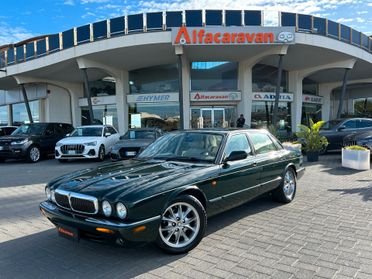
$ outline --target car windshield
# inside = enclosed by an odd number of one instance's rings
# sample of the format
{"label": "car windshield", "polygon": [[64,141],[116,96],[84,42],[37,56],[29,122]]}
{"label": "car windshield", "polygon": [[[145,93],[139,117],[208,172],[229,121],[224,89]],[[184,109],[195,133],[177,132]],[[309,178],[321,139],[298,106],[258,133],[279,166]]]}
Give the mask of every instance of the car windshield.
{"label": "car windshield", "polygon": [[333,120],[329,121],[325,122],[325,123],[321,128],[321,130],[331,130],[336,127],[336,126],[342,122],[342,120]]}
{"label": "car windshield", "polygon": [[25,124],[17,128],[11,135],[43,135],[46,128],[47,128],[48,124],[46,123],[34,123],[32,124]]}
{"label": "car windshield", "polygon": [[155,139],[155,132],[153,131],[138,131],[130,130],[122,136],[121,135],[120,139]]}
{"label": "car windshield", "polygon": [[171,161],[182,161],[203,162],[207,162],[211,163],[215,161],[218,152],[223,138],[221,134],[194,132],[178,132],[176,133],[170,133],[163,136],[147,147],[137,158],[140,159],[155,159]]}
{"label": "car windshield", "polygon": [[101,127],[77,127],[70,135],[70,137],[101,137],[103,128]]}

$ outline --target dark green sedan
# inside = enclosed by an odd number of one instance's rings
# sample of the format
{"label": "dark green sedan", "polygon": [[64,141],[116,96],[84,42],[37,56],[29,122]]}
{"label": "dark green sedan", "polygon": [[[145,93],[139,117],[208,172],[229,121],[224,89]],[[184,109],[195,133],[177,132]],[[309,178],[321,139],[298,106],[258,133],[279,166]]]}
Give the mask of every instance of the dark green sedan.
{"label": "dark green sedan", "polygon": [[45,188],[47,200],[40,204],[41,211],[57,228],[60,235],[74,240],[84,238],[101,242],[111,242],[124,246],[128,246],[136,242],[155,242],[165,251],[171,253],[184,253],[194,248],[203,238],[207,224],[207,218],[242,204],[266,192],[271,192],[274,199],[279,202],[288,203],[295,199],[297,180],[303,174],[302,155],[284,149],[278,141],[265,130],[186,130],[166,134],[147,147],[142,153],[132,160],[106,164],[94,169],[86,169],[62,176],[50,182]]}

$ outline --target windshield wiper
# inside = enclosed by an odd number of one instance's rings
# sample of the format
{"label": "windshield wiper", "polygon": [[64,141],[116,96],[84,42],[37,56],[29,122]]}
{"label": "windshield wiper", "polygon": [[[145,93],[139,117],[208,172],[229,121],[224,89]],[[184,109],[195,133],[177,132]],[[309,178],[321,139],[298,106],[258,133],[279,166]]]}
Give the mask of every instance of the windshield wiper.
{"label": "windshield wiper", "polygon": [[180,156],[178,157],[171,157],[164,159],[167,161],[182,161],[199,162],[211,162],[211,160],[202,159],[195,157],[184,157]]}

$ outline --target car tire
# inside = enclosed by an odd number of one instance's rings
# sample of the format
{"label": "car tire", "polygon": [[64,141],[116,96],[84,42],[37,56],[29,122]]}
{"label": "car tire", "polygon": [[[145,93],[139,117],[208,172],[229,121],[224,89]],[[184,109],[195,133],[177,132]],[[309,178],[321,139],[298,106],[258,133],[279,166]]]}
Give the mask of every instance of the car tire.
{"label": "car tire", "polygon": [[97,161],[101,162],[104,161],[105,157],[105,148],[102,144],[99,149],[98,154]]}
{"label": "car tire", "polygon": [[39,161],[40,161],[41,157],[41,152],[39,147],[35,145],[32,145],[28,148],[27,153],[27,161],[31,163],[35,163]]}
{"label": "car tire", "polygon": [[283,203],[290,203],[294,198],[296,193],[297,183],[296,175],[294,170],[290,167],[291,168],[286,169],[281,185],[274,190],[272,192],[272,196],[275,201]]}
{"label": "car tire", "polygon": [[199,200],[192,196],[188,195],[184,195],[178,197],[171,201],[164,211],[158,231],[157,244],[161,249],[170,254],[180,254],[185,253],[191,250],[199,244],[203,237],[207,226],[207,215],[203,206]]}

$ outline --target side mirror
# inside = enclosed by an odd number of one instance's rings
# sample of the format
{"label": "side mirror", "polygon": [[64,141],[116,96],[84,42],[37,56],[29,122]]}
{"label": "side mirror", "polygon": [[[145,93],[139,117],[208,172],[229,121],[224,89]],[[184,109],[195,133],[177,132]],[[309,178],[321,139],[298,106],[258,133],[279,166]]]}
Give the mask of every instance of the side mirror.
{"label": "side mirror", "polygon": [[105,137],[107,137],[111,136],[111,133],[107,132],[105,133]]}
{"label": "side mirror", "polygon": [[234,161],[246,159],[248,156],[248,154],[244,151],[234,151],[232,152],[231,152],[229,156],[226,159],[225,157],[224,163],[228,162],[229,161]]}

